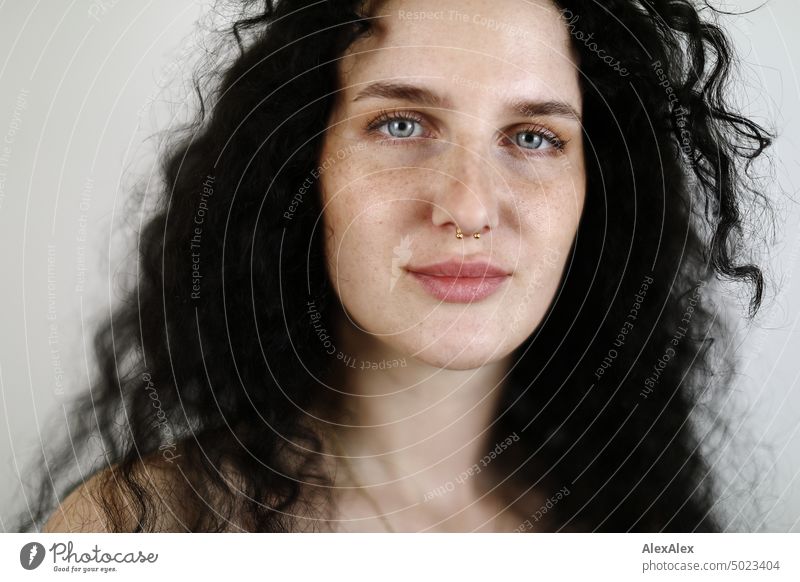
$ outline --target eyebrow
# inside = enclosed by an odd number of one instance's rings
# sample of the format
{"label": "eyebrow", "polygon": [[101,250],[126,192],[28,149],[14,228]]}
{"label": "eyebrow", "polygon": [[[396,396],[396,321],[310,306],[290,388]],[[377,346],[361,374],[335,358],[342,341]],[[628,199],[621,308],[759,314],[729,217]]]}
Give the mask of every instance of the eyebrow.
{"label": "eyebrow", "polygon": [[[430,107],[453,109],[452,104],[449,99],[441,96],[427,88],[409,84],[390,82],[375,82],[363,88],[351,102],[369,98],[390,99],[411,102]],[[544,101],[520,98],[507,101],[507,111],[515,113],[520,113],[528,117],[543,116],[553,116],[571,118],[581,122],[581,116],[573,106],[563,101],[553,100]]]}

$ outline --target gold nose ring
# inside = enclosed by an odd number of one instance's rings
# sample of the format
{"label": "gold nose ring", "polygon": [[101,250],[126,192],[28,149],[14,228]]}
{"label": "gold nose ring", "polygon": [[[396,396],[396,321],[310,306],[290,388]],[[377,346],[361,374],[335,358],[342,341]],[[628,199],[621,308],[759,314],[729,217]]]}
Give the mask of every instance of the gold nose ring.
{"label": "gold nose ring", "polygon": [[[455,235],[457,239],[463,239],[463,233],[460,228],[460,227],[457,226],[456,231],[456,235]],[[480,239],[481,235],[477,232],[472,235],[476,239]]]}

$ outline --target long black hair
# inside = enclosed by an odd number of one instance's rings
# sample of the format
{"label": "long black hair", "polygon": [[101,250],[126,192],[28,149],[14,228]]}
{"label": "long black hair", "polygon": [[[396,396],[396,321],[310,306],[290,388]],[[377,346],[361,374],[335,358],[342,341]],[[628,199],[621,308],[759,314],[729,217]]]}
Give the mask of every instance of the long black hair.
{"label": "long black hair", "polygon": [[[247,3],[228,32],[237,53],[206,86],[196,77],[200,106],[195,120],[177,134],[163,161],[163,195],[139,237],[138,282],[93,339],[99,366],[89,392],[71,410],[70,441],[48,456],[35,507],[21,518],[20,530],[38,529],[67,493],[82,483],[74,468],[93,442],[102,444],[102,455],[84,473],[114,467],[101,503],[110,528],[121,531],[294,531],[324,528],[331,507],[311,501],[330,491],[331,477],[321,462],[324,428],[308,421],[308,409],[336,407],[337,401],[321,383],[340,363],[326,354],[317,337],[317,328],[333,329],[331,314],[337,300],[327,277],[321,241],[313,226],[322,212],[317,182],[306,183],[319,158],[320,145],[337,89],[337,61],[354,40],[371,32],[371,20],[363,0],[269,0]],[[500,442],[515,433],[520,438],[491,464],[500,494],[522,515],[532,515],[531,491],[560,495],[532,518],[548,531],[718,531],[730,528],[719,513],[717,484],[704,452],[710,437],[700,421],[709,417],[714,431],[724,430],[713,407],[728,387],[733,364],[718,347],[729,332],[712,299],[716,281],[742,282],[748,294],[750,315],[760,308],[763,274],[748,256],[748,213],[765,205],[750,175],[750,164],[771,143],[768,131],[732,110],[726,91],[734,58],[726,36],[707,14],[713,12],[688,0],[556,1],[579,57],[587,176],[586,205],[565,276],[544,321],[517,350],[488,442]],[[171,476],[168,488],[138,470],[147,459]],[[316,330],[307,317],[310,301],[321,315]],[[173,525],[164,526],[162,501],[168,498]]]}

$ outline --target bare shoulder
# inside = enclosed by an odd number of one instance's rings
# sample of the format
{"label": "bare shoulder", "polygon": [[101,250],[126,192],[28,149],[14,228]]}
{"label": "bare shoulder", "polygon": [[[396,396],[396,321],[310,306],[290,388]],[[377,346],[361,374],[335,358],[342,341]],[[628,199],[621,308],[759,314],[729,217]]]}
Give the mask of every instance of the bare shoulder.
{"label": "bare shoulder", "polygon": [[[123,476],[119,467],[114,466],[97,472],[73,490],[62,500],[42,529],[43,532],[54,533],[133,531],[137,528],[138,522],[133,511],[129,493],[123,482]],[[170,507],[170,499],[174,498],[174,491],[177,483],[175,470],[161,462],[145,461],[137,463],[133,470],[138,482],[146,483],[148,491],[157,507],[155,514],[158,520],[156,527],[156,531],[177,531],[175,527],[179,523]],[[112,527],[111,515],[116,526]]]}

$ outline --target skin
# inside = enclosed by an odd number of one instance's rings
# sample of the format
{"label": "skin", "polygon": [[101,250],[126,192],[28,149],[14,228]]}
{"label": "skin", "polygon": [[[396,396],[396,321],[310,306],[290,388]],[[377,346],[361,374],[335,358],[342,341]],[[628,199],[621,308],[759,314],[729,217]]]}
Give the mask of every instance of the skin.
{"label": "skin", "polygon": [[[339,64],[340,90],[324,139],[320,163],[330,160],[320,177],[324,209],[325,247],[330,278],[342,305],[336,333],[338,348],[355,359],[357,368],[344,368],[335,379],[337,389],[346,393],[348,415],[335,428],[357,478],[384,511],[397,530],[412,531],[513,530],[520,516],[487,523],[503,509],[491,495],[484,497],[477,477],[437,500],[423,502],[425,493],[447,482],[472,465],[494,444],[484,440],[512,353],[537,328],[557,292],[584,205],[585,185],[579,76],[569,36],[558,9],[549,2],[442,0],[433,8],[422,0],[382,1],[373,13],[381,15],[377,33],[354,44]],[[462,261],[485,259],[512,274],[496,294],[471,303],[445,303],[427,293],[408,270],[452,258]],[[341,490],[343,529],[366,531],[383,528],[370,505],[355,490]],[[436,106],[415,98],[356,96],[371,84],[389,81],[427,88],[444,100]],[[359,369],[363,362],[404,361],[404,366],[383,370]],[[561,104],[539,112],[512,106],[519,101]],[[389,118],[367,128],[385,110]],[[415,119],[396,119],[396,112],[410,113]],[[456,239],[456,224],[465,235]]]}

